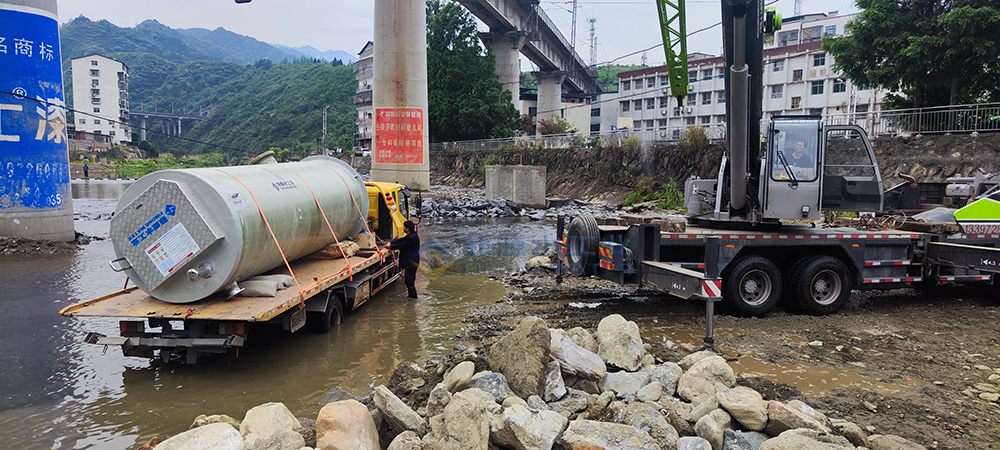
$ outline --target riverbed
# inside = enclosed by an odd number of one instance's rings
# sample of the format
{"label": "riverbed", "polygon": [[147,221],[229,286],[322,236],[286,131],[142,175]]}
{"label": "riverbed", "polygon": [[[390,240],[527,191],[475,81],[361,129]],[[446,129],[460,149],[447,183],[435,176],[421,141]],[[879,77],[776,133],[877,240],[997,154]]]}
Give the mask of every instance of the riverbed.
{"label": "riverbed", "polygon": [[418,275],[419,300],[408,301],[403,283],[395,283],[357,310],[347,315],[342,326],[328,334],[288,333],[266,329],[250,336],[245,348],[222,355],[199,358],[198,365],[170,364],[122,356],[121,350],[82,343],[87,332],[118,335],[117,319],[58,317],[60,308],[122,289],[126,275],[113,272],[107,262],[114,259],[112,243],[107,238],[111,214],[128,181],[91,180],[74,182],[75,230],[97,238],[74,254],[0,256],[0,301],[6,320],[0,331],[0,343],[3,347],[0,369],[0,438],[11,449],[123,449],[151,438],[185,431],[198,414],[228,414],[239,418],[248,409],[264,402],[281,401],[300,417],[315,417],[318,401],[335,385],[361,398],[375,385],[385,382],[396,364],[418,362],[446,355],[457,344],[468,309],[496,302],[507,292],[505,286],[490,277],[514,270],[554,237],[552,224],[511,219],[425,223],[419,228],[429,266]]}

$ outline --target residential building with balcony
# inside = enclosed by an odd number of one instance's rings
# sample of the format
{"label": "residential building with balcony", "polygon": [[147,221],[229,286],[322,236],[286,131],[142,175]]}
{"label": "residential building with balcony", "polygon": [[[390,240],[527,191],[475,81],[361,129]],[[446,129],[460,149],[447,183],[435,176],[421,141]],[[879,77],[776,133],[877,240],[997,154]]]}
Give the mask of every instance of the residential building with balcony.
{"label": "residential building with balcony", "polygon": [[354,99],[354,104],[357,110],[357,115],[356,119],[357,129],[355,136],[355,148],[371,150],[372,146],[373,122],[373,107],[372,86],[374,81],[373,66],[374,43],[370,40],[361,50],[358,61],[354,63],[353,69],[358,85]]}
{"label": "residential building with balcony", "polygon": [[[781,31],[765,40],[763,74],[763,110],[765,118],[776,115],[812,115],[861,114],[878,110],[885,91],[855,85],[833,69],[833,56],[821,50],[821,39],[824,34],[843,35],[846,31],[844,26],[855,15],[839,15],[835,12],[811,14],[783,19]],[[689,91],[680,105],[670,91],[667,67],[661,66],[620,73],[618,93],[602,94],[599,102],[600,134],[627,129],[647,140],[678,140],[688,126],[704,126],[710,137],[722,139],[725,135],[726,110],[725,79],[727,71],[722,57],[692,52],[688,60]]]}
{"label": "residential building with balcony", "polygon": [[99,54],[98,53],[71,59],[73,95],[74,123],[76,131],[106,136],[110,143],[130,143],[132,138],[129,123],[128,69],[125,63]]}

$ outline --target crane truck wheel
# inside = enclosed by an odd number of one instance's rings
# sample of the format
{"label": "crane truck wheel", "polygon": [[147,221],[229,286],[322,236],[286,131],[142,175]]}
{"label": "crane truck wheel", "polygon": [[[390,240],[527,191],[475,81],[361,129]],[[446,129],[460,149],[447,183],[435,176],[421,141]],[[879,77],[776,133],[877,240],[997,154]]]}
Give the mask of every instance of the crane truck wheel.
{"label": "crane truck wheel", "polygon": [[767,258],[759,256],[747,256],[733,262],[723,273],[723,304],[730,313],[742,317],[762,317],[772,310],[777,304],[781,296],[782,284],[780,272],[776,265]]}
{"label": "crane truck wheel", "polygon": [[313,318],[313,331],[319,334],[324,334],[330,332],[333,328],[342,324],[343,316],[343,305],[338,295],[331,291],[327,293],[328,299],[325,311],[321,315],[317,313]]}
{"label": "crane truck wheel", "polygon": [[797,263],[790,271],[791,278],[789,285],[794,301],[802,312],[813,315],[826,315],[840,310],[846,303],[850,295],[851,287],[850,273],[846,265],[838,259],[831,256],[819,255],[805,258]]}
{"label": "crane truck wheel", "polygon": [[567,258],[570,270],[576,275],[581,276],[594,274],[597,263],[597,255],[599,246],[600,232],[596,220],[591,216],[578,216],[571,220],[567,234],[567,243],[568,247]]}

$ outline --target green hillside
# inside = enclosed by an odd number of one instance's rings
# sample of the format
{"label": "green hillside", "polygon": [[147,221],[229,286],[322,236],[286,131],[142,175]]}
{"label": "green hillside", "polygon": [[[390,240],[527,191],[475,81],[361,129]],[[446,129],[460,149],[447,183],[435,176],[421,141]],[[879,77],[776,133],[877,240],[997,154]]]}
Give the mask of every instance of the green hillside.
{"label": "green hillside", "polygon": [[[80,17],[60,27],[66,81],[71,80],[71,58],[97,53],[123,61],[130,69],[129,97],[131,111],[172,112],[188,114],[207,114],[206,119],[193,124],[185,124],[182,137],[207,143],[198,143],[154,133],[163,127],[156,121],[147,122],[147,138],[158,145],[159,151],[177,154],[200,153],[222,153],[235,158],[255,154],[273,147],[287,148],[298,152],[319,150],[322,131],[322,108],[328,104],[328,147],[352,147],[356,110],[352,100],[357,85],[351,67],[309,58],[283,58],[277,63],[270,60],[284,53],[264,43],[223,30],[174,30],[152,20],[145,21],[134,28],[122,28],[104,20],[96,22]],[[66,83],[66,99],[72,103],[72,87]],[[258,57],[255,62],[247,63],[247,58]]]}

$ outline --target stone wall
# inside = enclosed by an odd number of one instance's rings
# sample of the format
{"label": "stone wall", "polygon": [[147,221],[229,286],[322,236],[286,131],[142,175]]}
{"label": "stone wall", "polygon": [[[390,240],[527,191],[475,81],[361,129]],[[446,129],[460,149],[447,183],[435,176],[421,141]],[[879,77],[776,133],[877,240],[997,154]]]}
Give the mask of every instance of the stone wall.
{"label": "stone wall", "polygon": [[[549,196],[557,196],[596,199],[612,202],[622,199],[639,186],[674,181],[681,187],[688,177],[712,178],[716,176],[724,148],[718,144],[705,148],[692,148],[679,145],[653,145],[642,148],[623,148],[510,149],[493,151],[445,151],[432,153],[430,162],[432,184],[440,184],[484,187],[484,166],[491,164],[516,164],[545,166],[548,170],[546,190]],[[876,138],[873,143],[886,188],[900,183],[899,173],[911,174],[919,181],[941,181],[953,175],[972,175],[978,167],[987,172],[1000,172],[1000,134],[995,133]],[[354,158],[355,168],[364,163],[361,158]]]}

